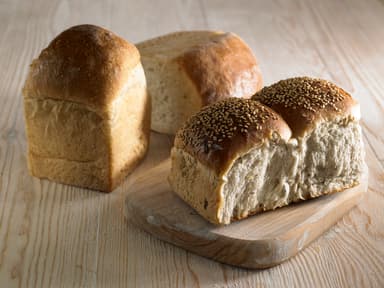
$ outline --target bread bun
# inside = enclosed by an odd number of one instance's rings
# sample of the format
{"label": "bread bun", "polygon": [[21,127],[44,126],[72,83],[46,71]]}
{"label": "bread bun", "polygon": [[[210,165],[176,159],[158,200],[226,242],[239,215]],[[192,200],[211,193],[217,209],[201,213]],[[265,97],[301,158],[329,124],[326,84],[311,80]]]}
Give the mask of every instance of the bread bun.
{"label": "bread bun", "polygon": [[[364,153],[360,126],[358,122],[358,104],[349,94],[334,85],[322,80],[311,80],[307,78],[296,78],[282,83],[294,81],[295,90],[282,89],[277,93],[273,93],[281,83],[265,88],[254,97],[272,105],[275,111],[255,100],[237,99],[227,99],[209,106],[190,118],[178,132],[171,152],[172,166],[169,180],[174,191],[201,215],[214,224],[228,224],[233,220],[245,218],[250,215],[284,206],[296,202],[343,190],[358,184],[363,167]],[[298,109],[296,115],[290,111]],[[277,97],[279,101],[270,99]],[[321,83],[322,90],[317,86]]]}
{"label": "bread bun", "polygon": [[194,157],[201,163],[209,167],[217,172],[227,169],[235,158],[247,151],[252,147],[259,146],[266,141],[275,141],[278,137],[288,141],[291,135],[291,130],[282,118],[272,110],[256,101],[248,99],[231,98],[220,101],[215,105],[206,107],[190,119],[187,123],[176,135],[174,143],[175,148],[181,149]]}
{"label": "bread bun", "polygon": [[301,137],[312,130],[320,121],[332,121],[339,118],[353,117],[357,122],[360,118],[360,110],[358,102],[342,89],[329,81],[307,77],[297,77],[283,80],[264,88],[253,96],[252,99],[256,100],[271,108],[281,115],[291,128],[294,137]]}
{"label": "bread bun", "polygon": [[119,184],[145,154],[147,150],[150,124],[150,102],[147,95],[145,77],[138,51],[133,45],[109,31],[93,25],[81,25],[70,28],[58,35],[31,65],[23,90],[26,128],[29,147],[29,166],[31,174],[37,177],[46,178],[59,182],[104,191],[111,191]]}
{"label": "bread bun", "polygon": [[211,31],[187,31],[172,33],[136,44],[140,52],[148,83],[148,88],[152,98],[152,129],[161,133],[174,134],[189,117],[200,110],[204,106],[229,97],[240,97],[249,98],[262,87],[262,78],[257,62],[250,48],[236,34]]}

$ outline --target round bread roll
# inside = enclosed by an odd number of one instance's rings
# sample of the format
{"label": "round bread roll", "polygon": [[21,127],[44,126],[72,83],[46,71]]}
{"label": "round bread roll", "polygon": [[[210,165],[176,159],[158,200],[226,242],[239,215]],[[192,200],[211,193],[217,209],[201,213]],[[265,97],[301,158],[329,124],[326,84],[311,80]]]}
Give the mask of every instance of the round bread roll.
{"label": "round bread roll", "polygon": [[118,186],[144,156],[148,147],[150,123],[150,100],[147,94],[145,77],[138,51],[134,46],[108,30],[92,25],[81,25],[67,29],[55,38],[32,63],[23,89],[26,127],[28,142],[28,154],[29,168],[32,175],[67,184],[109,192]]}
{"label": "round bread roll", "polygon": [[[253,214],[277,208],[296,202],[343,190],[358,184],[364,165],[364,155],[359,117],[358,103],[347,93],[333,84],[322,80],[312,80],[308,78],[296,78],[280,82],[262,90],[253,97],[271,104],[271,109],[258,101],[234,98],[221,101],[207,107],[189,119],[177,134],[171,153],[172,166],[169,180],[174,191],[201,215],[214,224],[228,224],[233,220],[241,219]],[[283,84],[291,81],[295,82],[292,86]]]}
{"label": "round bread roll", "polygon": [[351,117],[351,120],[358,121],[360,118],[360,108],[358,102],[354,99],[345,91],[329,81],[307,77],[297,77],[283,80],[264,88],[253,96],[252,99],[256,100],[271,108],[282,116],[291,128],[294,137],[303,137],[306,133],[311,132],[314,127],[323,121],[331,121],[341,118],[347,118]]}
{"label": "round bread roll", "polygon": [[235,34],[212,31],[186,31],[168,34],[136,44],[140,52],[148,84],[148,89],[152,99],[152,117],[151,126],[153,130],[161,133],[174,134],[189,117],[197,112],[204,106],[229,97],[240,97],[249,98],[262,87],[262,77],[255,57],[246,43]]}
{"label": "round bread roll", "polygon": [[272,110],[267,107],[249,99],[230,98],[221,101],[214,105],[204,108],[190,119],[176,135],[174,145],[175,148],[181,149],[194,157],[201,163],[218,172],[225,170],[232,164],[233,160],[253,147],[262,145],[264,142],[281,138],[285,140],[289,139],[291,135],[291,130],[282,118]]}
{"label": "round bread roll", "polygon": [[[217,224],[221,223],[228,224],[232,217],[229,205],[235,203],[236,199],[230,199],[231,189],[227,184],[229,180],[231,168],[242,156],[255,148],[261,161],[268,161],[269,154],[265,153],[269,148],[282,146],[291,136],[290,128],[279,115],[267,107],[255,101],[249,99],[229,98],[206,107],[189,119],[176,135],[174,146],[171,151],[172,167],[170,177],[170,182],[174,191],[208,220]],[[234,180],[232,184],[242,186],[238,181]]]}

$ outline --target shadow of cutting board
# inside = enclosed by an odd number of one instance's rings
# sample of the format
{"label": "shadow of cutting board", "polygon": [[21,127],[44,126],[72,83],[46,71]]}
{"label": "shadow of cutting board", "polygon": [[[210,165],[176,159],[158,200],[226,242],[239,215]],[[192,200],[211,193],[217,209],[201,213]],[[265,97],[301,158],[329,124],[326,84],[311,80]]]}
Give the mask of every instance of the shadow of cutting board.
{"label": "shadow of cutting board", "polygon": [[226,226],[215,226],[206,221],[172,192],[167,180],[170,169],[170,160],[167,160],[140,175],[131,187],[131,192],[126,199],[126,217],[138,226],[157,237],[171,243],[203,256],[232,265],[250,268],[264,268],[276,265],[295,255],[334,224],[359,201],[367,189],[368,173],[366,168],[359,186],[337,193],[292,205],[272,211],[256,215],[244,220],[236,222]]}

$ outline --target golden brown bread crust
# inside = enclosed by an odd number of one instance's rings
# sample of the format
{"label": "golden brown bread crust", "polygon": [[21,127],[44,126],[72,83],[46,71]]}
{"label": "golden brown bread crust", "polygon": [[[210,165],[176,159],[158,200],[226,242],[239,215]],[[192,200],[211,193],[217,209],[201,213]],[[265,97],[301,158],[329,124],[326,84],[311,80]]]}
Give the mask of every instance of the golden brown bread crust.
{"label": "golden brown bread crust", "polygon": [[[214,224],[229,224],[231,220],[238,220],[263,211],[272,210],[292,203],[344,190],[358,184],[362,169],[364,156],[360,128],[357,120],[360,116],[358,103],[347,93],[328,81],[301,77],[282,81],[264,89],[253,97],[270,105],[272,109],[253,99],[227,99],[207,107],[190,119],[176,136],[175,146],[172,150],[172,165],[170,178],[171,188],[201,215]],[[296,133],[295,138],[290,138],[290,128]],[[246,102],[254,101],[256,105],[251,105]],[[282,136],[272,137],[278,133]],[[284,116],[288,124],[283,120]]]}
{"label": "golden brown bread crust", "polygon": [[32,64],[23,90],[26,131],[28,139],[28,156],[30,173],[36,177],[45,178],[62,183],[109,192],[120,184],[146,154],[149,138],[151,104],[148,96],[145,77],[137,49],[125,40],[102,28],[90,25],[81,25],[70,28],[57,36]]}
{"label": "golden brown bread crust", "polygon": [[354,99],[345,91],[334,84],[325,80],[306,77],[296,77],[291,79],[282,80],[270,86],[265,87],[252,97],[253,100],[257,100],[275,111],[282,116],[292,130],[292,137],[301,137],[312,130],[317,123],[324,120],[330,121],[339,117],[359,120],[360,116],[358,102]]}
{"label": "golden brown bread crust", "polygon": [[109,105],[101,117],[97,112],[89,110],[84,104],[54,99],[24,98],[26,132],[28,140],[28,148],[29,170],[32,175],[41,178],[46,178],[57,182],[106,192],[110,192],[117,187],[145,156],[148,146],[150,127],[150,100],[147,96],[144,73],[139,62],[127,81],[127,90],[123,93]]}
{"label": "golden brown bread crust", "polygon": [[50,98],[69,101],[84,104],[93,110],[103,110],[107,104],[117,97],[123,88],[129,73],[140,62],[140,57],[136,47],[108,30],[92,25],[79,25],[68,29],[57,36],[41,53],[39,57],[32,62],[23,91],[24,97],[39,98]]}
{"label": "golden brown bread crust", "polygon": [[239,97],[249,98],[254,91],[259,91],[262,87],[262,76],[256,59],[251,50],[243,40],[233,33],[227,33],[211,32],[214,38],[188,51],[178,58],[178,61],[184,69],[195,85],[202,99],[203,105],[208,105],[223,99],[230,97]]}
{"label": "golden brown bread crust", "polygon": [[283,119],[276,113],[267,107],[255,101],[249,99],[229,98],[206,107],[190,118],[178,132],[175,138],[175,147],[182,149],[192,156],[197,158],[201,163],[211,168],[219,174],[227,169],[234,159],[243,152],[247,151],[251,148],[275,137],[280,137],[285,140],[289,139],[291,135],[290,129]]}

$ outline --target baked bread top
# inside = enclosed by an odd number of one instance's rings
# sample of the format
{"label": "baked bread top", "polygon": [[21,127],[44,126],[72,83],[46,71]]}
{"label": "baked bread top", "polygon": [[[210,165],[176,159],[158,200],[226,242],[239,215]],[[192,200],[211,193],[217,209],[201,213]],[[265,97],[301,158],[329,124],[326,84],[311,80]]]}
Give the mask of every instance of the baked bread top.
{"label": "baked bread top", "polygon": [[324,121],[330,121],[340,118],[349,118],[352,120],[360,120],[360,110],[358,102],[354,99],[345,91],[329,81],[307,77],[296,77],[291,79],[282,80],[272,85],[265,87],[254,95],[252,99],[258,101],[271,108],[282,116],[292,130],[293,137],[301,137],[312,130],[318,122]]}
{"label": "baked bread top", "polygon": [[301,137],[313,130],[315,126],[323,121],[358,121],[360,117],[359,103],[351,97],[347,92],[328,81],[306,77],[298,77],[280,81],[268,87],[264,88],[250,99],[229,98],[206,107],[189,119],[176,135],[174,147],[183,149],[191,155],[195,157],[203,164],[218,172],[226,170],[236,156],[259,144],[272,139],[279,139],[288,140],[292,137]]}
{"label": "baked bread top", "polygon": [[219,100],[230,97],[245,97],[249,98],[262,87],[262,78],[257,61],[251,50],[241,38],[232,33],[226,33],[218,31],[186,31],[182,32],[175,32],[136,44],[142,57],[166,57],[177,61],[192,81],[200,96],[203,105],[211,104]]}
{"label": "baked bread top", "polygon": [[182,149],[191,155],[195,157],[202,163],[219,173],[227,168],[237,155],[247,151],[251,148],[273,138],[281,138],[287,140],[290,138],[291,134],[290,128],[280,116],[272,110],[256,101],[248,99],[229,98],[206,107],[190,118],[178,132],[175,138],[175,147]]}
{"label": "baked bread top", "polygon": [[35,98],[49,98],[75,102],[83,104],[94,110],[104,110],[106,106],[118,96],[124,87],[129,74],[140,61],[140,57],[136,47],[108,30],[92,25],[79,25],[68,29],[57,36],[41,53],[31,64],[29,72],[23,91],[24,97]]}

